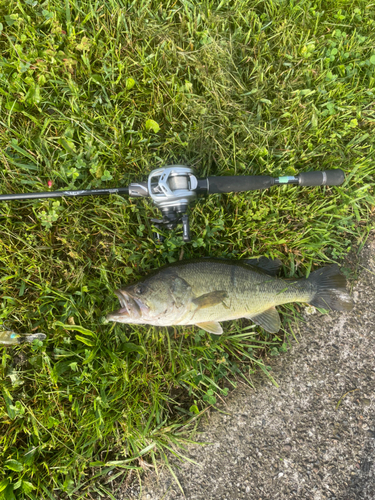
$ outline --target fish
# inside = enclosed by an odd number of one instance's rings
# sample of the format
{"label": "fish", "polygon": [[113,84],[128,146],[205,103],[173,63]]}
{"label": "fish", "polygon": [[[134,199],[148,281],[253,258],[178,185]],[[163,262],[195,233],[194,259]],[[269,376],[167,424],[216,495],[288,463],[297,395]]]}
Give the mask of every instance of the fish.
{"label": "fish", "polygon": [[27,342],[28,343],[32,343],[35,339],[43,341],[46,337],[46,335],[42,333],[28,334],[20,334],[13,331],[7,330],[0,331],[0,345],[4,345],[8,346],[17,345]]}
{"label": "fish", "polygon": [[159,326],[183,326],[194,325],[210,333],[219,335],[224,332],[220,322],[246,318],[270,333],[277,333],[281,327],[280,317],[276,307],[283,304],[297,302],[305,303],[328,310],[349,311],[353,306],[353,301],[346,289],[346,279],[336,263],[311,272],[308,278],[286,279],[280,278],[275,275],[280,263],[264,257],[248,261],[205,258],[181,261],[159,268],[137,282],[116,291],[121,308],[107,315],[107,320],[126,324],[141,324]]}

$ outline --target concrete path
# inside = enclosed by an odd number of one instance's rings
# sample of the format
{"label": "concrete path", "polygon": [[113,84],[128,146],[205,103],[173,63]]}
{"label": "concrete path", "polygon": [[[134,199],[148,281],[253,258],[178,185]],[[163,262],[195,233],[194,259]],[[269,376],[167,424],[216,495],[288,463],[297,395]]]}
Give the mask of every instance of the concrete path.
{"label": "concrete path", "polygon": [[242,385],[228,397],[221,408],[226,414],[212,411],[202,421],[196,440],[211,443],[205,446],[190,446],[188,454],[199,466],[175,461],[176,474],[184,490],[184,496],[166,469],[157,477],[151,473],[144,479],[141,493],[134,497],[129,490],[118,495],[118,499],[139,498],[143,500],[292,500],[371,500],[375,499],[375,253],[375,237],[361,251],[359,267],[359,279],[353,288],[355,307],[350,314],[336,313],[322,316],[318,313],[306,318],[306,324],[300,324],[301,336],[288,352],[268,362],[273,368],[273,375],[279,383],[278,389],[260,374],[256,380],[256,390]]}

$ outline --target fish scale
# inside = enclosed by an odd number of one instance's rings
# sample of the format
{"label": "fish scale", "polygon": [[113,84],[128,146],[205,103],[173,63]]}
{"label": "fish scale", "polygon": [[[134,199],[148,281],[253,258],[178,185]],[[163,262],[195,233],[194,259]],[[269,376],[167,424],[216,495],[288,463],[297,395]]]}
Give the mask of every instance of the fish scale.
{"label": "fish scale", "polygon": [[189,314],[178,323],[183,325],[202,322],[208,319],[218,321],[232,320],[257,314],[274,306],[291,302],[308,302],[314,294],[312,287],[295,280],[291,282],[270,276],[258,270],[240,262],[236,264],[229,262],[216,261],[208,262],[192,263],[190,266],[182,266],[178,268],[178,275],[189,283],[195,296],[200,297],[203,293],[225,290],[229,296],[224,301],[209,308],[203,308]]}

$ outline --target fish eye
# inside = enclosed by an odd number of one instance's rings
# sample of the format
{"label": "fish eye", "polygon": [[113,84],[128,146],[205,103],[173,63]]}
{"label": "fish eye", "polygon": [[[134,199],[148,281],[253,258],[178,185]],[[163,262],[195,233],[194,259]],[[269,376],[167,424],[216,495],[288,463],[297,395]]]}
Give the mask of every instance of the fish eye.
{"label": "fish eye", "polygon": [[142,285],[138,285],[135,289],[135,293],[138,295],[142,295],[144,292],[145,291],[145,287]]}

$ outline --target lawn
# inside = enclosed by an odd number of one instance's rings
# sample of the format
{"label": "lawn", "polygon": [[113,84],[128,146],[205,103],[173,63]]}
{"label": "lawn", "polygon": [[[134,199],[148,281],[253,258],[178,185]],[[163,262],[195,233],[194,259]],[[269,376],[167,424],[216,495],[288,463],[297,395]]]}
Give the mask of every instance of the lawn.
{"label": "lawn", "polygon": [[216,405],[240,379],[249,384],[255,369],[262,369],[272,378],[269,357],[287,350],[294,320],[302,320],[297,306],[282,307],[283,329],[273,336],[243,320],[225,324],[223,336],[212,336],[195,327],[159,328],[105,324],[103,317],[119,305],[113,290],[166,263],[183,258],[210,256],[237,259],[265,255],[283,260],[283,276],[302,276],[325,263],[342,262],[351,250],[363,247],[374,221],[375,5],[364,1],[201,0],[108,0],[104,2],[84,0],[0,0],[0,193],[91,188],[125,186],[137,180],[145,180],[152,169],[175,163],[192,166],[200,178],[209,175],[291,175],[311,170],[343,169],[347,181],[340,187],[275,187],[265,191],[211,196],[200,200],[190,211],[192,242],[184,243],[181,228],[166,233],[164,243],[153,240],[151,218],[161,216],[150,201],[118,196],[0,203],[1,323],[16,332],[42,331],[47,335],[46,341],[13,348],[2,346],[0,376],[0,498],[7,500],[73,498],[115,498],[115,487],[130,474],[140,474],[145,466],[166,461],[168,452],[182,453],[190,429],[208,405]]}

